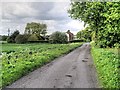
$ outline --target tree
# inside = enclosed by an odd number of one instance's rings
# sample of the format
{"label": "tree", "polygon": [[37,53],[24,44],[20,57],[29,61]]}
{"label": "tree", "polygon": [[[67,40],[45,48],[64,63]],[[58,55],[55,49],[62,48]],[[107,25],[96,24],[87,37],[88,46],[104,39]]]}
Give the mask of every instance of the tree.
{"label": "tree", "polygon": [[26,27],[25,28],[25,33],[28,34],[36,34],[36,36],[38,36],[39,40],[41,35],[44,36],[45,36],[47,32],[47,25],[46,24],[42,24],[34,22],[30,23],[27,23]]}
{"label": "tree", "polygon": [[4,36],[0,35],[0,41],[6,41],[8,37],[9,36],[4,35],[2,35]]}
{"label": "tree", "polygon": [[20,32],[18,30],[14,31],[14,33],[12,35],[7,38],[7,42],[10,43],[15,43],[15,39],[17,36],[17,34],[18,36]]}
{"label": "tree", "polygon": [[24,34],[22,35],[21,34],[17,35],[17,37],[15,38],[15,42],[20,44],[27,43],[28,39],[30,36],[29,34]]}
{"label": "tree", "polygon": [[77,34],[77,38],[81,40],[85,41],[89,42],[87,41],[91,41],[92,32],[90,28],[91,27],[87,27],[83,30],[78,32]]}
{"label": "tree", "polygon": [[120,6],[120,2],[78,2],[72,1],[71,3],[71,7],[68,11],[68,12],[72,18],[84,21],[85,23],[89,25],[91,29],[94,33],[95,40],[96,44],[100,47],[115,47],[113,46],[117,44],[115,43],[120,43],[120,11],[119,13]]}
{"label": "tree", "polygon": [[50,37],[50,42],[53,43],[62,43],[60,44],[64,43],[67,43],[67,35],[66,34],[62,32],[57,31],[53,33],[52,34]]}
{"label": "tree", "polygon": [[32,34],[28,39],[28,41],[38,41],[38,37],[34,34]]}

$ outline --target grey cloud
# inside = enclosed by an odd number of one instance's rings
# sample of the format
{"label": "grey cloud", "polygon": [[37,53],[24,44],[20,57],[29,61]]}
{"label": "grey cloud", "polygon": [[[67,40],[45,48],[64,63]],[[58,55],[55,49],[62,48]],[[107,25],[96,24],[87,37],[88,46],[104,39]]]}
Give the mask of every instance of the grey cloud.
{"label": "grey cloud", "polygon": [[37,10],[36,10],[30,6],[31,4],[32,3],[28,3],[24,2],[26,3],[20,2],[22,3],[17,3],[13,2],[15,3],[11,2],[13,3],[7,2],[9,3],[2,3],[2,18],[5,19],[10,19],[14,20],[15,18],[15,20],[19,19],[19,20],[30,17],[33,17],[37,15]]}
{"label": "grey cloud", "polygon": [[34,2],[31,4],[31,8],[32,7],[40,12],[45,13],[53,8],[54,6],[53,7],[54,3],[52,2]]}
{"label": "grey cloud", "polygon": [[[77,30],[75,29],[79,29],[74,27],[69,27],[68,25],[72,20],[69,16],[68,18],[67,8],[69,7],[69,3],[67,2],[21,2],[17,3],[13,2],[12,3],[6,2],[4,3],[2,3],[2,21],[3,25],[2,30],[2,34],[3,34],[7,33],[7,29],[10,28],[12,32],[17,29],[22,33],[24,32],[24,30],[26,23],[31,22],[39,22],[46,23],[48,27],[48,33],[51,33],[57,30],[57,31],[61,31],[65,32],[69,29],[75,31]],[[0,29],[1,30],[1,27]],[[1,32],[0,33],[1,35]]]}
{"label": "grey cloud", "polygon": [[67,10],[63,10],[62,6],[63,6],[67,3],[60,3],[62,2],[58,3],[57,1],[57,6],[55,2],[36,2],[30,3],[32,2],[27,3],[29,2],[25,3],[26,2],[22,3],[24,2],[20,3],[3,3],[3,4],[2,8],[3,6],[2,18],[5,19],[10,19],[15,20],[13,19],[18,20],[16,19],[21,20],[27,18],[33,18],[41,20],[59,20],[68,19],[67,17],[67,13],[64,12]]}
{"label": "grey cloud", "polygon": [[[66,7],[64,6],[68,3],[63,2],[65,3],[61,2],[63,3],[59,2],[55,3],[56,2],[46,2],[48,3],[43,3],[44,6],[41,8],[39,7],[39,3],[36,3],[36,5],[34,4],[32,4],[36,6],[35,8],[39,10],[37,11],[40,11],[38,17],[37,15],[36,19],[47,20],[60,20],[69,19],[67,13],[65,11],[67,10],[62,7]],[[51,7],[53,8],[50,8]]]}

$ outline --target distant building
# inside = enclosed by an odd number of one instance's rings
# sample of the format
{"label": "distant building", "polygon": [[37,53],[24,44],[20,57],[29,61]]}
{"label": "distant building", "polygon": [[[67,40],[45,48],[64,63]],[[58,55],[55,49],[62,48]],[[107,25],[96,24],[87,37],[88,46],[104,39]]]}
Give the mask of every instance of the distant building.
{"label": "distant building", "polygon": [[66,33],[67,37],[68,37],[68,41],[72,41],[74,38],[74,34],[70,32],[70,31],[69,29]]}

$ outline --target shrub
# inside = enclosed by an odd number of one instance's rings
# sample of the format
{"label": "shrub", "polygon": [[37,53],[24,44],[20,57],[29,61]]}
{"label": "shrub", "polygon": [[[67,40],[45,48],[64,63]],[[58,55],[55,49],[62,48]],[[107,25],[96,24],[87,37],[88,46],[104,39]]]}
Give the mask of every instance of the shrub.
{"label": "shrub", "polygon": [[100,49],[102,48],[97,48],[92,46],[92,50],[91,51],[93,58],[97,71],[99,79],[100,85],[101,83],[102,88],[120,88],[120,84],[119,86],[120,80],[119,81],[120,77],[120,76],[118,72],[120,71],[119,64],[120,66],[119,61],[119,59],[117,55],[117,54],[114,53],[107,49],[102,49],[104,48]]}
{"label": "shrub", "polygon": [[10,36],[7,38],[7,42],[10,43],[15,43],[14,39]]}
{"label": "shrub", "polygon": [[115,42],[114,47],[119,48],[120,48],[120,44],[118,43],[116,43]]}
{"label": "shrub", "polygon": [[10,43],[15,43],[15,38],[19,35],[19,31],[17,29],[12,35],[7,38],[7,42]]}
{"label": "shrub", "polygon": [[62,32],[57,31],[53,33],[52,34],[50,37],[50,43],[67,43],[67,35],[66,34]]}
{"label": "shrub", "polygon": [[38,41],[38,37],[34,34],[32,34],[28,39],[28,41]]}
{"label": "shrub", "polygon": [[0,34],[0,41],[2,41],[2,36]]}
{"label": "shrub", "polygon": [[2,37],[0,34],[0,40],[2,41],[6,41],[8,37],[8,36],[3,35]]}
{"label": "shrub", "polygon": [[22,35],[18,35],[15,39],[15,42],[20,44],[27,43],[27,41],[30,35],[26,34]]}

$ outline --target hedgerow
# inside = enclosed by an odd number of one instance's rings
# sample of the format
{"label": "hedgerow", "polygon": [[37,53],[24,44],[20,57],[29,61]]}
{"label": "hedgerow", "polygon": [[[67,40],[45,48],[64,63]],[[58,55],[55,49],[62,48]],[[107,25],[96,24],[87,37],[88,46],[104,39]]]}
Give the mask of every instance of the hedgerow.
{"label": "hedgerow", "polygon": [[101,86],[101,87],[106,88],[120,88],[120,74],[119,76],[120,66],[119,59],[118,55],[106,49],[96,48],[92,47],[92,50],[91,50],[94,62],[95,63],[98,75]]}

